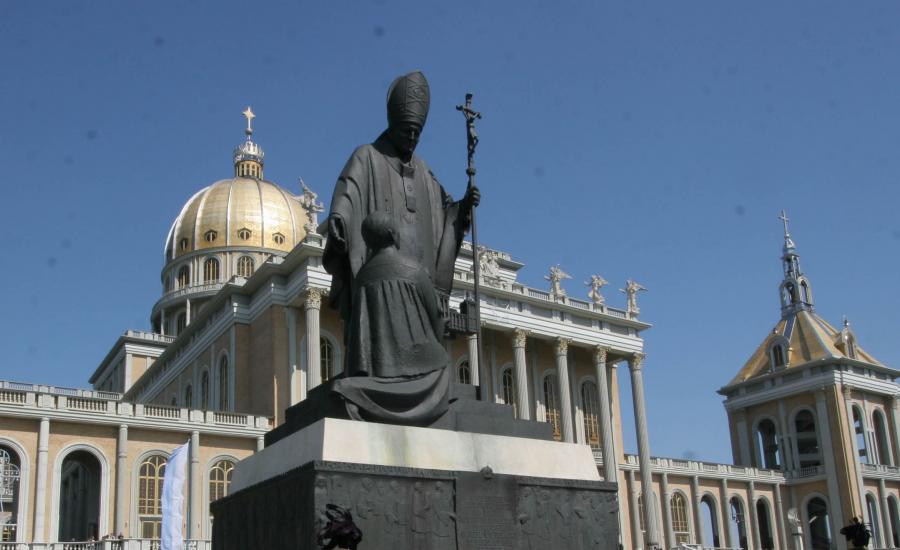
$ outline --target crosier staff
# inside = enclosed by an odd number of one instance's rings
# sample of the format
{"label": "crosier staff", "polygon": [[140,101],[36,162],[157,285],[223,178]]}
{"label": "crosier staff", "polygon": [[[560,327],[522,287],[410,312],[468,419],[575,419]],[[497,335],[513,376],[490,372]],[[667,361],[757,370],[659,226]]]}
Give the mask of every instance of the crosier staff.
{"label": "crosier staff", "polygon": [[[472,204],[470,213],[472,245],[473,253],[475,314],[476,332],[477,362],[479,378],[479,397],[483,402],[488,400],[487,392],[483,390],[487,376],[483,360],[482,347],[482,333],[480,311],[480,260],[478,254],[476,215],[476,205]],[[474,164],[474,156],[479,140],[475,127],[475,120],[483,118],[481,113],[472,109],[472,93],[467,93],[465,97],[465,104],[456,106],[457,110],[463,113],[466,120],[467,138],[467,166],[466,173],[468,177],[467,194],[475,187],[475,178],[476,170]]]}

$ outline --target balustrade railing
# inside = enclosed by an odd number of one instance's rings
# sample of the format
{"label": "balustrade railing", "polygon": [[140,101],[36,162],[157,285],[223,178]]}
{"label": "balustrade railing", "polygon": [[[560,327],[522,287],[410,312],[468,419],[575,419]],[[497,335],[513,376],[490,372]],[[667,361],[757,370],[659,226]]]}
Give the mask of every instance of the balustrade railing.
{"label": "balustrade railing", "polygon": [[[0,542],[0,550],[161,550],[161,542],[157,539],[139,539],[127,538],[125,539],[114,539],[95,541],[61,542],[55,542],[40,544],[34,543]],[[211,550],[211,540],[186,539],[183,546],[184,550]]]}

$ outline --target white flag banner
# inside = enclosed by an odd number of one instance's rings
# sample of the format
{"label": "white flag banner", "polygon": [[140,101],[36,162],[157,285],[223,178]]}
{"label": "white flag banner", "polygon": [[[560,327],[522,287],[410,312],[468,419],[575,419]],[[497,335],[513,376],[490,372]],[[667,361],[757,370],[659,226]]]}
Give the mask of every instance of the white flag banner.
{"label": "white flag banner", "polygon": [[184,487],[187,471],[187,465],[189,453],[189,442],[174,449],[168,459],[165,470],[161,501],[162,514],[161,537],[161,550],[183,550],[184,546],[183,519]]}

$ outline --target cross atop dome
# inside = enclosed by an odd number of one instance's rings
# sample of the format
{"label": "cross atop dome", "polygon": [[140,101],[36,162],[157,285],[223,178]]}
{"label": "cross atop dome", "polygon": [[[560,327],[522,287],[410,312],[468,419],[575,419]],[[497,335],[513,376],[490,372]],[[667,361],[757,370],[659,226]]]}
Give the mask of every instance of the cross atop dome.
{"label": "cross atop dome", "polygon": [[256,116],[252,111],[249,105],[242,114],[244,115],[247,120],[247,127],[245,133],[249,136],[253,134],[252,125],[252,119],[256,117]]}
{"label": "cross atop dome", "polygon": [[252,125],[252,121],[256,116],[249,105],[242,114],[246,118],[247,124],[245,131],[246,136],[246,141],[238,146],[234,150],[233,156],[235,171],[235,177],[248,177],[258,179],[263,179],[263,165],[264,153],[261,147],[251,139],[253,132]]}

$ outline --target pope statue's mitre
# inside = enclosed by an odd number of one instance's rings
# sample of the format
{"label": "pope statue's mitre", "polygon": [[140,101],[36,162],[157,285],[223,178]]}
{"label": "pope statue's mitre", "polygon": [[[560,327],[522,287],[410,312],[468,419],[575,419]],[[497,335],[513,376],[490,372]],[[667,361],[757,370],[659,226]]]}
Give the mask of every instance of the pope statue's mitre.
{"label": "pope statue's mitre", "polygon": [[416,122],[424,126],[428,113],[430,101],[430,92],[428,83],[423,73],[417,71],[396,78],[392,83],[388,91],[387,107],[389,126],[403,121]]}

